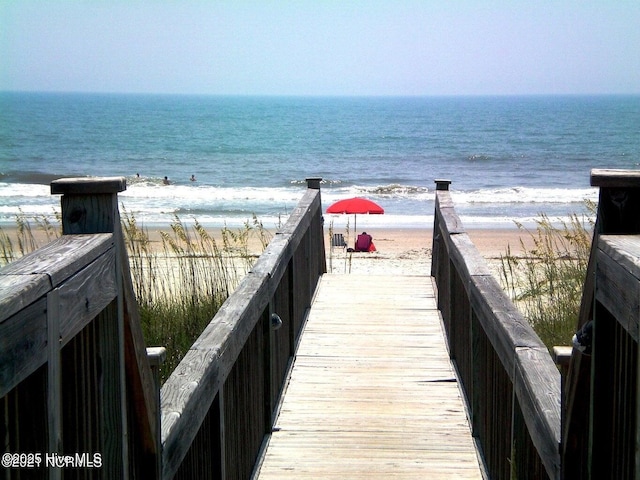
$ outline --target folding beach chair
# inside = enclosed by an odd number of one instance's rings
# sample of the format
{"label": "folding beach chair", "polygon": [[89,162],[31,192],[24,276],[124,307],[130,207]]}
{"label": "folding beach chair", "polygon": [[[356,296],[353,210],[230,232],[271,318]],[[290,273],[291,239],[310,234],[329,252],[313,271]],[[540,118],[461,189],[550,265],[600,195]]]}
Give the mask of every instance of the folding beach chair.
{"label": "folding beach chair", "polygon": [[331,239],[331,247],[342,247],[342,248],[346,247],[346,243],[344,239],[344,235],[341,233],[334,233]]}

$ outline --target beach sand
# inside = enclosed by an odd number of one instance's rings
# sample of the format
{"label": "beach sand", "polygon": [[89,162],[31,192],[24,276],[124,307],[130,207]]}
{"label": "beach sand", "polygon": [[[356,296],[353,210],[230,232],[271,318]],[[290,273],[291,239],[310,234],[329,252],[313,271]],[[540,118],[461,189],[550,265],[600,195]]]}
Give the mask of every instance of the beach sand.
{"label": "beach sand", "polygon": [[[342,248],[331,247],[326,239],[327,260],[327,271],[335,273],[352,273],[429,275],[431,266],[432,229],[367,229],[367,233],[372,235],[376,252],[358,252],[350,253]],[[468,230],[469,236],[481,255],[485,258],[494,274],[499,273],[500,256],[505,255],[509,246],[513,255],[518,255],[522,253],[520,237],[528,247],[531,243],[529,235],[515,228],[510,229],[479,230]],[[355,238],[348,240],[349,246],[353,246]]]}
{"label": "beach sand", "polygon": [[[372,252],[347,252],[347,248],[331,247],[328,232],[325,227],[325,244],[327,263],[327,271],[332,273],[429,275],[431,266],[432,228],[393,229],[368,228],[367,232],[372,235],[376,251]],[[522,253],[520,238],[527,246],[531,246],[531,238],[528,234],[515,228],[486,230],[484,229],[468,230],[468,234],[480,253],[487,261],[494,274],[499,274],[500,256],[505,254],[509,245],[514,256]],[[152,247],[157,251],[162,252],[162,243],[159,229],[149,227],[147,231]],[[262,243],[256,235],[250,235],[248,242],[248,249],[250,253],[257,256],[262,252]],[[47,242],[43,232],[34,228],[33,233],[40,246]],[[12,239],[16,239],[16,228],[4,228],[1,230]],[[221,229],[210,229],[209,232],[218,242],[221,238]],[[356,240],[353,232],[350,238],[345,237],[351,247]],[[168,226],[164,231],[173,235]]]}

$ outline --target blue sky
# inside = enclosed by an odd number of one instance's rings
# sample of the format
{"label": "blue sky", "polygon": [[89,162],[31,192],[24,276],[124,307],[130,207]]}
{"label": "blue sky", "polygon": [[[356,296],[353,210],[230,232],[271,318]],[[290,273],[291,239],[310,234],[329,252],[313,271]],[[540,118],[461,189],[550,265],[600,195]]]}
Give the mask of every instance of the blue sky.
{"label": "blue sky", "polygon": [[0,90],[267,95],[480,95],[640,93],[640,0],[561,1],[380,0],[252,1],[165,1],[42,1],[1,0],[0,5]]}

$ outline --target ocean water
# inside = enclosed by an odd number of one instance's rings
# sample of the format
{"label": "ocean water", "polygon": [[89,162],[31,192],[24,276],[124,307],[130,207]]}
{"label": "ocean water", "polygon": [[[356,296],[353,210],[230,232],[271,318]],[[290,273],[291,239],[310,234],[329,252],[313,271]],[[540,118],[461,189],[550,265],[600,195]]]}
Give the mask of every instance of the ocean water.
{"label": "ocean water", "polygon": [[[584,212],[584,199],[597,200],[597,191],[588,185],[591,168],[640,169],[640,96],[425,97],[256,97],[0,93],[0,224],[15,224],[15,215],[52,216],[59,207],[59,198],[50,194],[50,183],[54,178],[82,176],[126,176],[128,189],[119,196],[122,206],[146,226],[167,225],[175,215],[188,222],[193,217],[206,226],[239,226],[256,216],[268,229],[284,222],[303,194],[307,177],[321,177],[323,208],[342,198],[362,195],[382,205],[385,215],[358,216],[358,227],[432,227],[435,179],[449,179],[454,202],[466,227],[512,227],[516,221],[529,224],[543,212],[553,219]],[[337,229],[354,220],[351,216],[324,215]],[[162,184],[166,175],[172,184]]]}

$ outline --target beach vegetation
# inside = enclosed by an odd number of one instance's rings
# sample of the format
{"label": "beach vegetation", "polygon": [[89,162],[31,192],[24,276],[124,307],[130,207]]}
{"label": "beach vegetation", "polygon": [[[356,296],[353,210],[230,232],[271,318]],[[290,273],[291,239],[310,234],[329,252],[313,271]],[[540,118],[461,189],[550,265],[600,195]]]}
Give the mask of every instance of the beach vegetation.
{"label": "beach vegetation", "polygon": [[[62,235],[62,231],[59,213],[53,212],[57,221],[54,224],[49,218],[45,216],[30,218],[20,210],[15,218],[15,229],[12,229],[13,235],[11,235],[4,229],[0,226],[0,266],[5,265],[35,250],[41,246],[40,243],[48,243]],[[34,223],[37,230],[43,232],[45,241],[38,241],[33,229],[32,222]]]}
{"label": "beach vegetation", "polygon": [[[571,345],[571,340],[577,326],[583,290],[591,247],[593,228],[592,215],[584,215],[572,214],[568,220],[554,223],[544,213],[536,221],[536,230],[528,230],[518,223],[518,228],[529,235],[531,242],[525,242],[520,238],[520,255],[512,254],[510,245],[501,257],[500,273],[502,285],[550,351],[556,345]],[[589,202],[585,205],[589,212],[595,212],[595,204]]]}
{"label": "beach vegetation", "polygon": [[[162,383],[175,368],[193,343],[201,333],[259,256],[249,246],[257,243],[264,251],[270,240],[270,234],[255,216],[238,229],[224,227],[215,237],[195,219],[188,225],[175,215],[168,229],[160,229],[160,240],[152,240],[147,228],[139,224],[135,216],[122,208],[122,230],[127,251],[134,292],[137,300],[143,333],[147,346],[164,346],[167,350],[166,360],[159,371]],[[21,214],[16,217],[16,228],[11,230],[11,234],[0,228],[0,267],[35,250],[62,234],[61,227],[45,219],[30,219]]]}
{"label": "beach vegetation", "polygon": [[129,254],[130,268],[140,314],[142,327],[147,345],[159,345],[167,348],[167,358],[161,370],[161,380],[166,379],[254,263],[258,255],[251,252],[249,246],[255,235],[264,251],[270,239],[269,233],[255,217],[236,230],[223,227],[217,240],[195,218],[191,226],[186,225],[179,217],[175,216],[168,230],[160,230],[160,246],[152,245],[147,230],[138,225],[134,216],[124,211],[123,216],[123,231]]}

